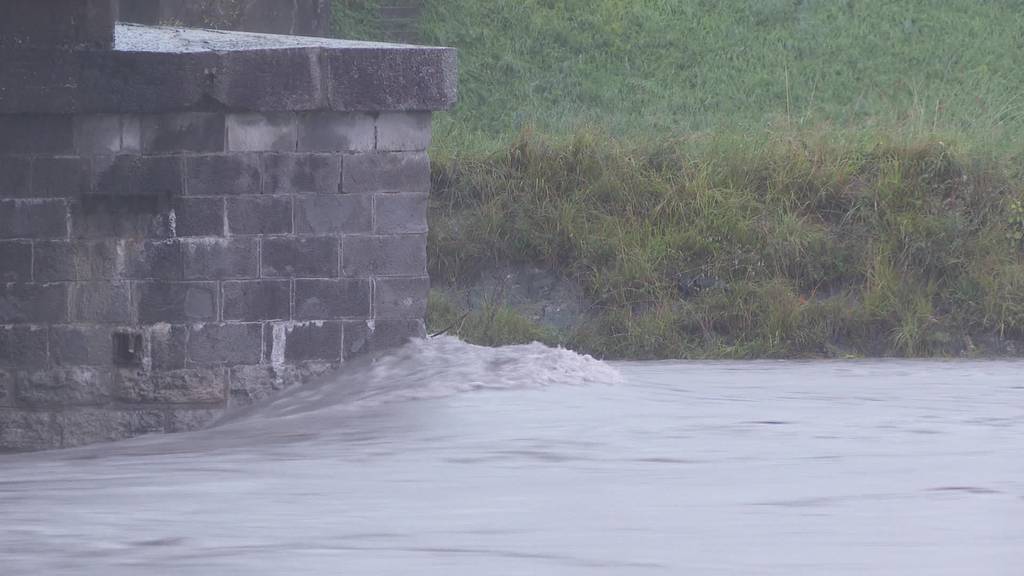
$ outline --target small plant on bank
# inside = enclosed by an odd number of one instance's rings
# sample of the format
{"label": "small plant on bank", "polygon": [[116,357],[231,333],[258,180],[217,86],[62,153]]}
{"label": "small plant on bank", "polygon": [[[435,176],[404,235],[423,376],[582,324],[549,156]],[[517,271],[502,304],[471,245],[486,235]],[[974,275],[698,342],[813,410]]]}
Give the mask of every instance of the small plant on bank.
{"label": "small plant on bank", "polygon": [[550,345],[556,345],[562,343],[557,335],[551,330],[541,326],[500,301],[488,300],[477,310],[465,311],[440,291],[432,291],[428,300],[427,327],[431,336],[451,335],[473,344],[488,346],[499,346],[539,342]]}

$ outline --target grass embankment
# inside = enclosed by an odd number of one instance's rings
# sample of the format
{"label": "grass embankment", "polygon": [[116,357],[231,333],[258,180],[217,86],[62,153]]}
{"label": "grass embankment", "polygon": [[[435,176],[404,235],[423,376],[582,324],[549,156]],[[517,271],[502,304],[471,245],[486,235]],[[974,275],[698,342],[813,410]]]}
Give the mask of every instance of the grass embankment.
{"label": "grass embankment", "polygon": [[[584,2],[426,0],[420,34],[424,41],[461,48],[460,108],[435,122],[435,196],[431,215],[430,266],[435,282],[471,279],[477,270],[497,263],[529,261],[556,269],[580,282],[594,307],[574,333],[554,334],[529,323],[499,303],[462,318],[462,312],[439,296],[432,298],[431,323],[436,329],[453,325],[467,339],[496,344],[539,338],[608,357],[770,357],[828,355],[936,355],[995,352],[1004,339],[1024,339],[1024,209],[1019,163],[1024,146],[1023,12],[1011,1],[923,0],[895,3],[882,0],[741,2],[596,0]],[[374,1],[348,0],[339,20],[373,36]]]}
{"label": "grass embankment", "polygon": [[[1024,338],[1024,270],[1020,239],[1024,234],[1021,188],[996,166],[965,162],[940,144],[876,144],[864,148],[818,140],[779,138],[753,144],[736,142],[710,143],[695,150],[666,147],[629,148],[608,138],[582,134],[569,143],[552,145],[527,134],[510,150],[479,161],[440,162],[430,246],[431,272],[436,281],[466,278],[489,263],[523,260],[542,263],[580,280],[595,309],[575,334],[563,335],[571,347],[609,357],[779,357],[835,354],[921,355],[970,353],[976,341],[996,337]],[[478,338],[500,341],[508,318],[481,324],[486,311],[465,332]],[[505,341],[538,336],[515,324]]]}

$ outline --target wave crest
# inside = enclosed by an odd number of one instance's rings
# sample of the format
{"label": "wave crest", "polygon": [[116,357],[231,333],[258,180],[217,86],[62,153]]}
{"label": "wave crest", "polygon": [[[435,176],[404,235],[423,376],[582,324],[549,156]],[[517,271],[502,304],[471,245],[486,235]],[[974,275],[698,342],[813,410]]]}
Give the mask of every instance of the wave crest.
{"label": "wave crest", "polygon": [[493,348],[471,345],[452,337],[445,336],[423,340],[417,340],[379,357],[360,359],[345,365],[335,373],[289,391],[270,401],[229,417],[230,421],[245,418],[276,418],[339,409],[350,409],[393,402],[438,398],[466,392],[485,390],[513,390],[562,386],[579,386],[620,383],[622,377],[615,368],[590,356],[559,348],[550,348],[539,343]]}

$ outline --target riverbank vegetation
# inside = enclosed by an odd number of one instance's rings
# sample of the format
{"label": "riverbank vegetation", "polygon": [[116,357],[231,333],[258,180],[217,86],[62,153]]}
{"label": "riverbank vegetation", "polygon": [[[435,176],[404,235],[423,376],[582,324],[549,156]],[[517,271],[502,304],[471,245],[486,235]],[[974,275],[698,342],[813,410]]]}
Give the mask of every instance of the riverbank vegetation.
{"label": "riverbank vegetation", "polygon": [[[424,0],[419,32],[422,41],[461,48],[460,106],[435,121],[434,180],[429,255],[434,284],[469,283],[486,268],[520,261],[540,265],[578,282],[589,305],[574,329],[558,331],[532,323],[499,297],[468,311],[440,291],[431,296],[431,328],[490,345],[537,339],[612,358],[985,355],[1024,353],[1024,182],[1020,168],[1024,150],[1023,13],[1010,1],[927,0],[893,3],[881,0],[728,2],[599,0],[583,2]],[[339,32],[350,23],[373,38],[374,1],[346,0]]]}
{"label": "riverbank vegetation", "polygon": [[[662,140],[658,145],[630,146],[602,135],[581,132],[566,142],[553,143],[527,132],[510,148],[476,161],[442,159],[437,166],[430,250],[431,273],[437,282],[466,281],[494,262],[529,260],[579,280],[592,307],[575,333],[563,335],[567,345],[603,356],[621,358],[698,357],[778,357],[824,355],[940,355],[990,351],[992,338],[1024,338],[1024,264],[1022,253],[1021,185],[996,164],[966,160],[938,141],[853,143],[833,142],[824,134],[764,138],[760,141],[710,141],[694,147]],[[495,340],[481,325],[469,325],[467,333]]]}

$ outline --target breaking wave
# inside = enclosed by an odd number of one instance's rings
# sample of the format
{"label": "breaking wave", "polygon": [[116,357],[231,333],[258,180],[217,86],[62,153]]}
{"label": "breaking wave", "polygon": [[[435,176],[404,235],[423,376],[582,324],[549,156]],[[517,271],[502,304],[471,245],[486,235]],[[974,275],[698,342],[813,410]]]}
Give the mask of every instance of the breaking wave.
{"label": "breaking wave", "polygon": [[619,383],[622,377],[615,368],[591,357],[560,348],[550,348],[539,343],[493,348],[471,345],[452,337],[445,336],[411,342],[403,347],[376,358],[364,358],[343,366],[341,370],[306,385],[295,388],[270,401],[228,416],[226,422],[256,418],[286,418],[313,412],[349,410],[395,402],[439,398],[472,391],[537,389],[552,386],[579,386]]}

